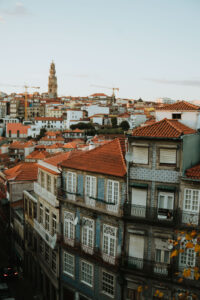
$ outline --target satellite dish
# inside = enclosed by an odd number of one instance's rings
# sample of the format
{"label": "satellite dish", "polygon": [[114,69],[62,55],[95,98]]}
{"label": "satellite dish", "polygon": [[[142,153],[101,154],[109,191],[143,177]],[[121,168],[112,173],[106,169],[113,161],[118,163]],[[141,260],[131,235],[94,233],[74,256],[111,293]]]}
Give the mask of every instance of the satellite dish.
{"label": "satellite dish", "polygon": [[78,217],[75,217],[74,222],[73,220],[73,225],[75,225],[76,226],[78,222]]}
{"label": "satellite dish", "polygon": [[171,250],[173,249],[173,244],[169,243],[171,244],[168,244],[168,249]]}
{"label": "satellite dish", "polygon": [[125,158],[127,162],[131,162],[133,159],[133,154],[131,152],[127,152],[125,156]]}

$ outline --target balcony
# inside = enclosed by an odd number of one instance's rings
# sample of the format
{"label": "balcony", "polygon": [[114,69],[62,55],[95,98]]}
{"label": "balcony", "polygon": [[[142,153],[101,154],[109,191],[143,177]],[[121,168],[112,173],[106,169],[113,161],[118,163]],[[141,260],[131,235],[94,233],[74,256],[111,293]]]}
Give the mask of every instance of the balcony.
{"label": "balcony", "polygon": [[139,221],[145,220],[149,222],[157,222],[161,223],[164,222],[169,225],[174,223],[178,219],[176,218],[177,214],[177,210],[172,210],[160,208],[143,206],[139,205],[134,205],[129,203],[125,203],[124,210],[124,215],[129,218],[132,218]]}
{"label": "balcony", "polygon": [[182,211],[182,218],[181,220],[183,224],[186,224],[199,225],[199,220],[200,220],[199,216],[199,212],[192,212]]}
{"label": "balcony", "polygon": [[85,201],[86,205],[90,206],[91,207],[95,207],[95,199],[92,198],[88,196],[85,196]]}
{"label": "balcony", "polygon": [[141,258],[133,257],[129,256],[126,261],[126,265],[131,269],[133,269],[139,272],[155,275],[155,276],[170,277],[172,273],[171,270],[171,265],[165,263],[152,261]]}
{"label": "balcony", "polygon": [[37,195],[41,197],[51,205],[55,207],[58,207],[59,205],[59,203],[56,197],[57,196],[48,191],[36,182],[34,182],[34,191]]}
{"label": "balcony", "polygon": [[65,244],[70,246],[73,247],[74,247],[75,243],[75,240],[67,237],[68,236],[64,236],[64,242]]}
{"label": "balcony", "polygon": [[50,235],[51,234],[47,231],[45,229],[35,218],[34,221],[34,228],[37,232],[46,242],[52,249],[54,249],[57,241],[57,235],[55,234],[54,236]]}
{"label": "balcony", "polygon": [[86,245],[81,244],[83,245],[81,246],[83,251],[86,253],[91,254],[89,255],[93,255],[94,251],[94,248]]}
{"label": "balcony", "polygon": [[115,265],[116,261],[116,258],[107,254],[103,253],[102,252],[102,257],[104,261],[110,264]]}

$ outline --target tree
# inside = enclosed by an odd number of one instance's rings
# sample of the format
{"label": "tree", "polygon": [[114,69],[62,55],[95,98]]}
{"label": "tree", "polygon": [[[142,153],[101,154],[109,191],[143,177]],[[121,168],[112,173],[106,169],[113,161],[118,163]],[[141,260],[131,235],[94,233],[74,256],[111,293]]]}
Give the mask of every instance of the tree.
{"label": "tree", "polygon": [[121,122],[119,126],[119,127],[123,129],[123,131],[127,131],[130,127],[129,123],[127,123],[129,122],[125,120]]}
{"label": "tree", "polygon": [[40,133],[37,137],[38,141],[39,140],[43,137],[44,137],[47,130],[45,129],[47,128],[41,128],[40,131]]}
{"label": "tree", "polygon": [[117,124],[117,118],[116,117],[112,117],[111,120],[112,126],[113,128],[117,128],[118,127]]}
{"label": "tree", "polygon": [[81,130],[88,129],[95,129],[93,124],[92,123],[88,123],[80,122],[76,124],[72,124],[70,127],[72,130],[77,129],[77,128]]}

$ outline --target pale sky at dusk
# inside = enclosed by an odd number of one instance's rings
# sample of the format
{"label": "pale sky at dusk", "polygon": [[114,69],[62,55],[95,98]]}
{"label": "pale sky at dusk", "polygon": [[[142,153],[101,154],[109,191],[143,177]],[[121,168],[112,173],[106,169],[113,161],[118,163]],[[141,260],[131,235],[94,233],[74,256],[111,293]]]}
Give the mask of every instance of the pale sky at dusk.
{"label": "pale sky at dusk", "polygon": [[10,0],[0,0],[0,90],[7,92],[24,92],[23,88],[13,88],[4,85],[22,85],[26,84],[40,86],[42,92],[47,91],[49,68],[51,61],[55,61],[58,83],[58,95],[86,96],[96,92],[111,94],[111,90],[93,87],[90,85],[115,86],[121,88],[117,96],[137,99],[141,97],[146,100],[154,100],[159,97],[169,97],[176,99],[196,100],[200,98],[200,0],[57,0],[25,0],[21,2]]}

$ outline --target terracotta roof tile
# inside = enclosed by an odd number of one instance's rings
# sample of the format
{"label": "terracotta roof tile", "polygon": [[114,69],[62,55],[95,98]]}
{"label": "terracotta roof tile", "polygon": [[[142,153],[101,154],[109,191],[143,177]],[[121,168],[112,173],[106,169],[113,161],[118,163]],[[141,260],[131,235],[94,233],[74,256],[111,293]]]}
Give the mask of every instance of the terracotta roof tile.
{"label": "terracotta roof tile", "polygon": [[8,180],[21,181],[35,181],[37,180],[38,172],[38,164],[36,163],[28,162],[24,162],[22,163],[21,163],[12,168],[5,170],[4,169],[4,174],[5,174]]}
{"label": "terracotta roof tile", "polygon": [[71,157],[66,161],[61,164],[61,166],[70,168],[80,170],[110,175],[122,177],[126,175],[126,166],[124,158],[125,152],[125,139],[117,138],[113,140],[92,150],[81,153],[78,157]]}
{"label": "terracotta roof tile", "polygon": [[199,164],[195,166],[186,170],[186,177],[188,177],[194,179],[199,179],[200,181],[200,164]]}
{"label": "terracotta roof tile", "polygon": [[34,151],[27,156],[26,155],[26,159],[36,159],[40,160],[39,159],[41,160],[50,156],[49,152],[45,151],[42,151],[36,150]]}
{"label": "terracotta roof tile", "polygon": [[172,104],[168,104],[161,107],[157,107],[156,110],[177,111],[195,111],[200,110],[200,106],[195,105],[185,101],[179,101],[177,102]]}
{"label": "terracotta roof tile", "polygon": [[164,119],[163,120],[156,122],[153,124],[145,126],[140,127],[134,130],[133,130],[132,134],[133,136],[144,137],[165,138],[178,138],[182,135],[188,134],[192,134],[196,133],[196,131],[188,127],[176,120]]}

